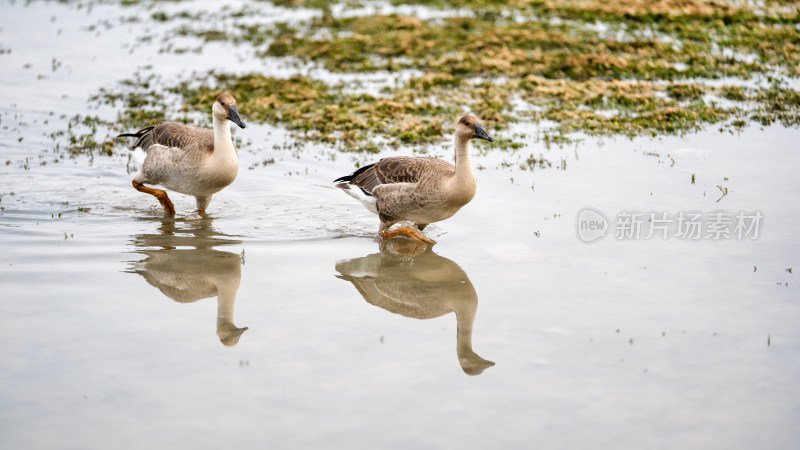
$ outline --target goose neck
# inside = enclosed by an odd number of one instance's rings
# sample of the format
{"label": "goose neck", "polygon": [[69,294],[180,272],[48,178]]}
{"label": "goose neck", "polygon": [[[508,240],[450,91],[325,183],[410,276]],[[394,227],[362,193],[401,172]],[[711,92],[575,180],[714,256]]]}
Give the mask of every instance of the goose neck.
{"label": "goose neck", "polygon": [[214,142],[215,146],[215,150],[220,148],[224,149],[228,148],[233,150],[230,127],[230,121],[226,119],[218,119],[217,117],[213,117]]}
{"label": "goose neck", "polygon": [[456,184],[461,187],[474,191],[475,179],[470,159],[470,140],[462,138],[457,135],[455,138],[455,174]]}

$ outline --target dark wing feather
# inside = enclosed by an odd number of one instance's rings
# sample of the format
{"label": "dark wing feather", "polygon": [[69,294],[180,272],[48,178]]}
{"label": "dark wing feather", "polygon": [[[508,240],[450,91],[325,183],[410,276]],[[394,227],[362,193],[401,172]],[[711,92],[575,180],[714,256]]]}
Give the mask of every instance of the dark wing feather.
{"label": "dark wing feather", "polygon": [[362,167],[350,175],[338,178],[335,182],[343,181],[361,188],[366,194],[371,195],[374,189],[381,185],[397,183],[417,183],[425,175],[432,172],[452,172],[454,169],[452,165],[444,161],[435,158],[421,157],[392,157],[381,159],[379,162]]}
{"label": "dark wing feather", "polygon": [[128,148],[132,150],[140,146],[146,152],[153,145],[162,145],[168,147],[175,147],[183,149],[187,149],[193,147],[210,152],[214,151],[214,137],[213,130],[207,128],[195,127],[177,123],[166,122],[155,126],[146,127],[134,133],[126,134],[121,134],[117,137],[136,137],[137,141],[133,145]]}

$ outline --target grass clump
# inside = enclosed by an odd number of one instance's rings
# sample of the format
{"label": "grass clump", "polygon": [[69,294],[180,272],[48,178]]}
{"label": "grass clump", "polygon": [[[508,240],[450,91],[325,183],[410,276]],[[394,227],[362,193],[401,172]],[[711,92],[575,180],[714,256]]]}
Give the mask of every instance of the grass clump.
{"label": "grass clump", "polygon": [[[514,121],[549,121],[556,125],[541,138],[554,143],[567,141],[570,133],[632,136],[688,133],[712,126],[736,131],[751,123],[796,126],[800,123],[800,94],[783,81],[800,76],[800,10],[794,2],[775,0],[755,4],[717,0],[494,0],[420,0],[405,2],[434,7],[464,9],[462,16],[428,19],[399,15],[332,15],[329,3],[312,0],[272,1],[279,6],[318,8],[324,13],[304,23],[255,24],[239,20],[246,15],[241,8],[217,19],[234,23],[219,29],[199,29],[184,23],[193,13],[152,13],[153,22],[181,21],[173,34],[205,41],[224,41],[251,47],[253,54],[271,62],[323,68],[335,74],[405,74],[380,90],[364,90],[347,83],[326,82],[307,76],[271,77],[260,74],[197,73],[182,81],[168,84],[166,90],[183,104],[170,110],[171,117],[186,120],[195,112],[204,112],[222,90],[234,93],[247,120],[282,125],[303,139],[331,144],[346,150],[374,152],[382,145],[425,146],[445,139],[459,115],[470,112],[479,116],[488,128],[501,131]],[[102,91],[95,100],[122,106],[117,122],[136,127],[160,121],[169,104],[151,89],[151,80],[134,78],[121,83],[114,92]],[[735,81],[721,86],[718,80],[727,78]],[[511,140],[503,148],[514,149],[516,144]],[[736,81],[755,79],[746,86]]]}

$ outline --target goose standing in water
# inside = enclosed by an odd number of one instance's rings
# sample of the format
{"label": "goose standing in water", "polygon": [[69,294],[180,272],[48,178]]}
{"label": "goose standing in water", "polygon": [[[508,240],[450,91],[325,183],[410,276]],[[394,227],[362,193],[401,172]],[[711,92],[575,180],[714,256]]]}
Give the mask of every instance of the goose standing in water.
{"label": "goose standing in water", "polygon": [[390,157],[360,168],[351,174],[336,179],[337,187],[358,200],[369,210],[378,215],[380,220],[379,235],[383,238],[403,236],[429,244],[436,243],[408,225],[389,232],[391,225],[405,221],[415,222],[421,232],[428,224],[449,218],[472,199],[476,190],[476,181],[469,157],[470,139],[477,138],[493,142],[493,138],[485,131],[477,117],[466,115],[457,122],[454,141],[455,149],[455,166],[440,159],[428,157]]}
{"label": "goose standing in water", "polygon": [[163,206],[167,214],[174,215],[176,210],[165,191],[148,187],[144,184],[157,184],[171,190],[196,197],[197,212],[203,215],[210,202],[212,195],[232,183],[238,174],[238,154],[231,140],[230,120],[243,129],[246,125],[239,115],[235,100],[230,94],[220,94],[212,106],[213,130],[176,123],[167,122],[144,128],[135,133],[121,134],[117,137],[134,137],[138,139],[129,149],[133,150],[141,146],[147,155],[139,172],[132,181],[134,189],[155,196]]}

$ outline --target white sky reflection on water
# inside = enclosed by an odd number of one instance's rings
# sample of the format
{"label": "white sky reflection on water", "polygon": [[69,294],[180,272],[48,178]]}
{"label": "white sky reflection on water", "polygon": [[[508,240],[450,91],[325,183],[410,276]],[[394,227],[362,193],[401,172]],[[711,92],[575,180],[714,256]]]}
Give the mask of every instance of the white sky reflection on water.
{"label": "white sky reflection on water", "polygon": [[[329,187],[334,178],[352,171],[355,157],[310,145],[296,155],[272,147],[286,140],[285,131],[253,123],[235,134],[250,143],[241,150],[240,175],[235,183],[215,196],[208,221],[189,214],[195,200],[176,193],[177,220],[165,222],[156,201],[131,189],[126,153],[40,164],[54,157],[47,134],[61,127],[60,115],[80,113],[88,96],[150,63],[166,76],[218,64],[226,45],[214,45],[203,55],[156,55],[157,44],[144,45],[130,54],[119,49],[136,31],[134,26],[115,25],[85,46],[86,27],[105,18],[148,13],[99,4],[90,13],[53,2],[3,3],[0,43],[12,53],[0,55],[0,153],[0,321],[0,448],[213,447],[268,444],[272,447],[510,448],[793,448],[800,440],[800,330],[796,272],[800,252],[797,166],[797,129],[749,127],[739,136],[708,131],[683,138],[589,141],[570,148],[549,150],[531,140],[519,154],[496,151],[473,157],[479,185],[476,199],[451,219],[425,230],[439,242],[432,251],[464,271],[478,298],[471,338],[475,353],[497,364],[474,378],[464,374],[457,358],[457,320],[453,313],[426,320],[405,317],[369,304],[350,282],[337,278],[336,263],[378,253],[377,219],[350,198]],[[589,205],[612,217],[619,211],[761,211],[765,218],[758,241],[604,240],[588,246],[575,237],[575,213]],[[233,324],[247,328],[234,348],[220,344],[217,301],[213,297],[186,303],[176,302],[155,286],[180,286],[182,269],[196,271],[201,279],[186,286],[237,281]],[[240,271],[192,269],[192,265],[225,251],[223,268],[245,251]],[[149,274],[156,283],[132,271],[148,257],[144,252],[173,260]],[[541,155],[566,169],[520,170],[527,155]],[[249,61],[236,70],[271,70],[261,61]],[[730,192],[719,203],[719,184]],[[240,61],[231,54],[221,64]],[[51,71],[54,56],[62,65]]]}

